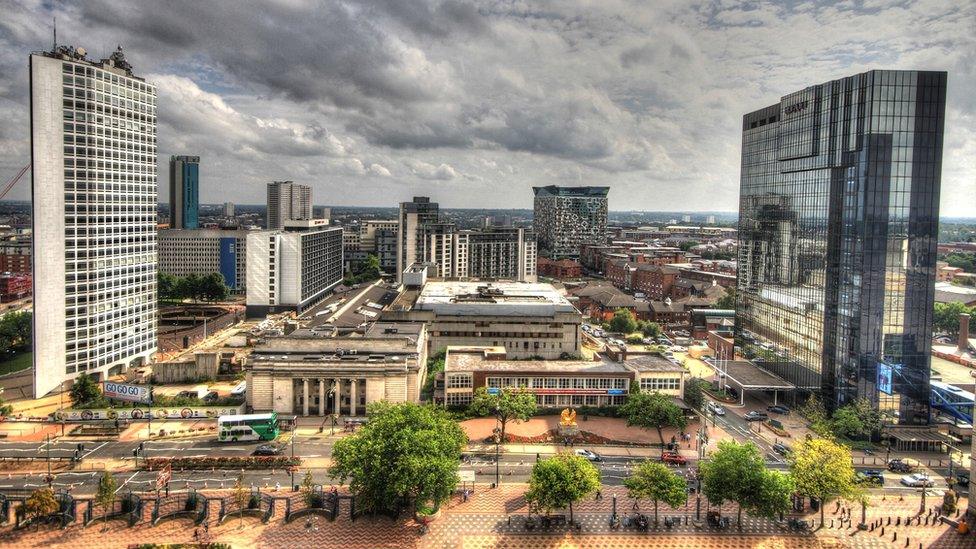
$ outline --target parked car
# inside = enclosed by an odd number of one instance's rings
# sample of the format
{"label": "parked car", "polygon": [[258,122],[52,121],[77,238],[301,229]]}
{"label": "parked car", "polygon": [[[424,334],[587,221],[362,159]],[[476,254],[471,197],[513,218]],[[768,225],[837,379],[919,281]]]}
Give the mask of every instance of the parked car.
{"label": "parked car", "polygon": [[958,473],[955,478],[957,484],[963,487],[968,487],[970,483],[970,478],[968,474],[964,473]]}
{"label": "parked car", "polygon": [[879,486],[884,485],[884,475],[882,471],[878,470],[864,470],[856,473],[855,481],[861,484],[871,484]]}
{"label": "parked car", "polygon": [[934,486],[934,481],[930,480],[928,476],[920,473],[915,473],[913,474],[903,476],[900,481],[903,485],[911,487],[929,487]]}
{"label": "parked car", "polygon": [[583,457],[588,460],[592,462],[599,462],[603,461],[602,457],[595,453],[589,450],[583,449],[577,449],[575,452],[576,455]]}
{"label": "parked car", "polygon": [[687,462],[686,458],[675,452],[664,452],[661,457],[662,462],[668,464],[681,465],[685,465]]}
{"label": "parked car", "polygon": [[908,473],[913,472],[916,466],[914,462],[900,458],[896,458],[888,461],[888,470],[895,472]]}
{"label": "parked car", "polygon": [[219,394],[215,391],[210,391],[202,398],[203,402],[208,403],[214,402],[219,399]]}
{"label": "parked car", "polygon": [[252,454],[252,455],[257,456],[276,456],[281,454],[283,450],[273,445],[267,444],[263,444],[256,447]]}
{"label": "parked car", "polygon": [[790,413],[790,409],[788,407],[781,405],[774,405],[767,407],[767,411],[785,415]]}
{"label": "parked car", "polygon": [[757,411],[750,411],[745,414],[744,419],[747,421],[764,421],[769,418],[767,412]]}
{"label": "parked car", "polygon": [[773,446],[773,450],[780,455],[785,456],[791,452],[791,449],[786,445],[780,442],[776,442]]}

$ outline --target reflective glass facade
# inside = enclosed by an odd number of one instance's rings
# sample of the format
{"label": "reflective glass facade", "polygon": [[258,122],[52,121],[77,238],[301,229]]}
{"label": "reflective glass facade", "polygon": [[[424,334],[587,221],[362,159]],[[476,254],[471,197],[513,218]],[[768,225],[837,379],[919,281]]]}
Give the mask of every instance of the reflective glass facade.
{"label": "reflective glass facade", "polygon": [[805,390],[822,392],[825,403],[834,408],[863,396],[887,413],[891,422],[925,424],[928,420],[929,371],[946,86],[946,72],[872,71],[811,87],[785,96],[779,103],[743,116],[743,130],[739,236],[739,270],[736,338],[746,356]]}

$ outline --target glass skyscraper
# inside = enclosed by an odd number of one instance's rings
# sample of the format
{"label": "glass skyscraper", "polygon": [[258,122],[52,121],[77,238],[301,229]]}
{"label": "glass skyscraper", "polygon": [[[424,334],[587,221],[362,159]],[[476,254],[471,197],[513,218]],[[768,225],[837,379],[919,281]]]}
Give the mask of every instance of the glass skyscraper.
{"label": "glass skyscraper", "polygon": [[199,229],[199,166],[200,158],[196,156],[171,156],[170,161],[170,227],[176,229]]}
{"label": "glass skyscraper", "polygon": [[872,71],[809,87],[785,96],[777,103],[743,116],[736,341],[747,357],[806,391],[819,392],[830,409],[864,397],[884,412],[890,423],[919,424],[928,422],[930,358],[946,87],[945,72],[901,71]]}
{"label": "glass skyscraper", "polygon": [[564,187],[551,185],[543,187],[533,187],[534,197],[534,208],[533,229],[537,236],[540,255],[551,259],[572,258],[580,258],[580,245],[588,243],[604,244],[607,237],[608,197],[609,187],[586,186],[582,187]]}

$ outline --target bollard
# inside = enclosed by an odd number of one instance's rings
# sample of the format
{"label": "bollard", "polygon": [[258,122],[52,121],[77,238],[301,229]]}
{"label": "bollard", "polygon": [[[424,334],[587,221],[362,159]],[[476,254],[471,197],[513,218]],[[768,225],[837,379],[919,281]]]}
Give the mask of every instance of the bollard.
{"label": "bollard", "polygon": [[882,536],[882,538],[885,534],[885,529],[883,526],[880,531],[880,536]]}
{"label": "bollard", "polygon": [[897,541],[897,531],[893,532],[893,540],[891,541]]}
{"label": "bollard", "polygon": [[897,517],[896,522],[896,526],[900,526],[901,524],[901,517]]}
{"label": "bollard", "polygon": [[905,546],[906,548],[909,547],[910,542],[910,538],[907,538],[906,536],[906,541]]}
{"label": "bollard", "polygon": [[834,521],[835,520],[831,519],[830,528],[833,529],[834,527]]}
{"label": "bollard", "polygon": [[875,529],[875,525],[873,522],[870,526],[870,530],[872,533]]}
{"label": "bollard", "polygon": [[891,523],[891,518],[889,515],[887,518],[887,525],[890,525]]}

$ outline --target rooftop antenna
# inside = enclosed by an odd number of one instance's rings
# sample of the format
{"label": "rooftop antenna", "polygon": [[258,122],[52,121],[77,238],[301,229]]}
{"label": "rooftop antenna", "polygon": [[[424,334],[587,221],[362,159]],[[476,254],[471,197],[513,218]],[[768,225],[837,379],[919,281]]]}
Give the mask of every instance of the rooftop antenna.
{"label": "rooftop antenna", "polygon": [[56,51],[57,47],[57,40],[56,21],[56,17],[54,17],[53,20],[53,44],[52,51]]}

